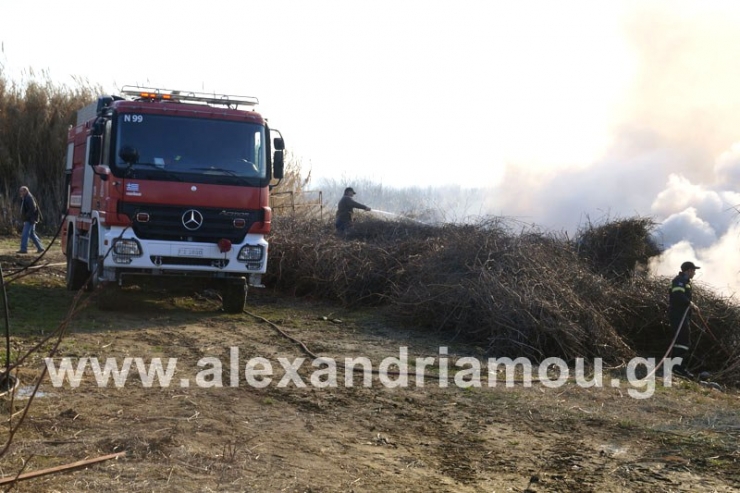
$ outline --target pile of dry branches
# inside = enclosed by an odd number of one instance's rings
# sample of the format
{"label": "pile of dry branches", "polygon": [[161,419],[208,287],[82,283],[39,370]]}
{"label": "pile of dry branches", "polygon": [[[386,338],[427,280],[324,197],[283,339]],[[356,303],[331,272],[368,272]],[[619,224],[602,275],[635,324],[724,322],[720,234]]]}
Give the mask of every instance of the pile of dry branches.
{"label": "pile of dry branches", "polygon": [[[620,364],[637,355],[662,357],[673,336],[666,320],[668,280],[648,278],[634,273],[634,260],[645,259],[650,229],[644,219],[624,220],[594,229],[588,236],[591,254],[584,258],[583,246],[556,235],[496,219],[474,225],[430,226],[414,223],[367,220],[357,222],[349,234],[338,238],[331,225],[317,220],[280,217],[271,240],[271,261],[267,282],[283,292],[338,300],[348,306],[384,304],[401,319],[431,330],[441,331],[487,348],[489,356],[527,357],[538,362],[549,356],[566,359],[602,357],[609,364]],[[716,355],[721,344],[729,354],[738,355],[740,344],[734,328],[740,321],[740,311],[731,303],[699,289],[698,297],[717,342],[706,336],[698,341],[696,361],[700,354]],[[740,378],[740,368],[729,369],[729,359],[702,359],[705,369],[725,372],[726,378]]]}
{"label": "pile of dry branches", "polygon": [[632,275],[636,266],[640,264],[646,264],[649,258],[660,254],[660,250],[651,236],[656,224],[650,218],[630,218],[632,219],[614,220],[596,225],[590,222],[579,230],[578,234],[577,249],[580,256],[588,261],[596,272],[610,278],[626,278]]}

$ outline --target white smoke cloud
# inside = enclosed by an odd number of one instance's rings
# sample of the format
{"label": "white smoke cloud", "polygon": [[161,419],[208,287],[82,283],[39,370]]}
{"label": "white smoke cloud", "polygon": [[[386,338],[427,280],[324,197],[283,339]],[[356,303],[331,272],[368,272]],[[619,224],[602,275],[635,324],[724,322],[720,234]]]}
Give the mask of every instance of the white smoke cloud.
{"label": "white smoke cloud", "polygon": [[595,220],[648,214],[655,196],[663,190],[666,175],[671,163],[678,162],[683,158],[666,148],[646,148],[630,153],[618,146],[599,162],[587,168],[553,170],[548,174],[541,171],[529,171],[516,167],[510,167],[501,186],[493,195],[506,205],[500,207],[511,215],[528,219],[551,228],[574,231],[589,220]]}
{"label": "white smoke cloud", "polygon": [[683,176],[671,174],[665,189],[658,194],[651,207],[651,211],[662,223],[660,230],[663,242],[669,246],[684,239],[701,248],[706,248],[721,238],[738,219],[735,206],[740,203],[740,194],[726,190],[714,190],[704,185],[693,184]]}
{"label": "white smoke cloud", "polygon": [[[680,241],[669,248],[659,257],[652,258],[649,262],[649,269],[652,274],[660,276],[673,277],[679,272],[681,263],[688,260],[695,261],[697,256],[693,246],[687,241]],[[706,264],[702,265],[697,260],[696,264],[703,268],[699,271],[708,271]]]}
{"label": "white smoke cloud", "polygon": [[680,212],[673,214],[664,221],[659,230],[661,239],[663,244],[673,245],[683,241],[687,241],[692,245],[700,247],[708,247],[718,240],[717,235],[711,224],[699,217],[695,208],[690,207]]}
{"label": "white smoke cloud", "polygon": [[740,145],[734,143],[730,150],[719,155],[714,167],[715,173],[712,186],[695,184],[683,176],[672,174],[665,189],[658,194],[652,206],[652,212],[662,221],[657,231],[659,240],[667,250],[651,263],[651,272],[658,275],[666,275],[677,270],[682,261],[691,260],[703,265],[697,280],[703,281],[721,294],[734,295],[740,288],[740,217],[737,212],[740,196],[737,192],[721,189],[727,186],[726,177],[736,175],[740,177],[740,159],[736,158]]}
{"label": "white smoke cloud", "polygon": [[659,257],[652,259],[649,266],[650,272],[655,275],[672,277],[678,273],[681,263],[688,260],[693,261],[702,268],[696,273],[695,284],[702,285],[724,296],[737,298],[740,287],[738,280],[740,273],[740,225],[735,224],[716,242],[705,248],[696,248],[688,241],[684,240],[674,244]]}
{"label": "white smoke cloud", "polygon": [[740,284],[738,280],[740,276],[740,224],[734,224],[716,243],[705,249],[698,251],[698,257],[704,265],[699,264],[702,268],[696,276],[697,282],[705,282],[722,294],[728,296],[735,296],[740,289]]}
{"label": "white smoke cloud", "polygon": [[740,289],[740,194],[734,190],[740,186],[740,84],[740,71],[734,70],[740,55],[740,4],[727,2],[692,3],[656,1],[625,3],[624,31],[637,61],[631,89],[625,94],[613,123],[612,143],[591,166],[564,168],[548,173],[510,165],[497,194],[501,209],[553,228],[572,231],[588,217],[605,218],[647,216],[659,223],[655,238],[666,252],[650,264],[651,272],[656,275],[675,276],[682,262],[692,260],[703,266],[696,280],[729,295]]}
{"label": "white smoke cloud", "polygon": [[726,186],[732,186],[736,187],[740,186],[740,143],[735,143],[729,150],[721,154],[714,166],[714,174],[718,181]]}

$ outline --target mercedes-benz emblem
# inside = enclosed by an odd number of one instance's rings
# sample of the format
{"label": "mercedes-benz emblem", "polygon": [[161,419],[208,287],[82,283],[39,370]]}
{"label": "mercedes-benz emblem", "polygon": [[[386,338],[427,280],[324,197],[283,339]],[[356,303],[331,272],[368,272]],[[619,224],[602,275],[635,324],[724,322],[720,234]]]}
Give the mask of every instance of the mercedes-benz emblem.
{"label": "mercedes-benz emblem", "polygon": [[198,211],[194,209],[190,209],[185,212],[182,216],[182,222],[184,227],[190,231],[194,231],[198,229],[202,226],[203,222],[203,215]]}

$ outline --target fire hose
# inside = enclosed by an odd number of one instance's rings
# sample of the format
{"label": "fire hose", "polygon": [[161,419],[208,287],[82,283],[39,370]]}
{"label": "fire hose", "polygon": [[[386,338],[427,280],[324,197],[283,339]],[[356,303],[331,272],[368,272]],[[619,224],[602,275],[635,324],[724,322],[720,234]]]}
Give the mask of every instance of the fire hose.
{"label": "fire hose", "polygon": [[659,368],[660,368],[671,353],[688,314],[691,305],[689,305],[684,312],[677,329],[670,344],[669,345],[665,354],[662,358],[649,374],[644,378],[647,379],[652,377]]}

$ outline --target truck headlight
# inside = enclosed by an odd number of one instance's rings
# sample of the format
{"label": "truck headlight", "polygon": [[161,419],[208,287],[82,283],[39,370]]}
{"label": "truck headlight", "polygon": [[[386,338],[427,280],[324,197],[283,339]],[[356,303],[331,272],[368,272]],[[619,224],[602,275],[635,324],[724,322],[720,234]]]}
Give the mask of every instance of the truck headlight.
{"label": "truck headlight", "polygon": [[263,255],[263,248],[260,246],[246,245],[240,249],[237,259],[243,262],[250,261],[261,260]]}
{"label": "truck headlight", "polygon": [[115,239],[113,246],[113,253],[118,255],[131,256],[140,256],[142,253],[141,248],[137,240],[129,239]]}

